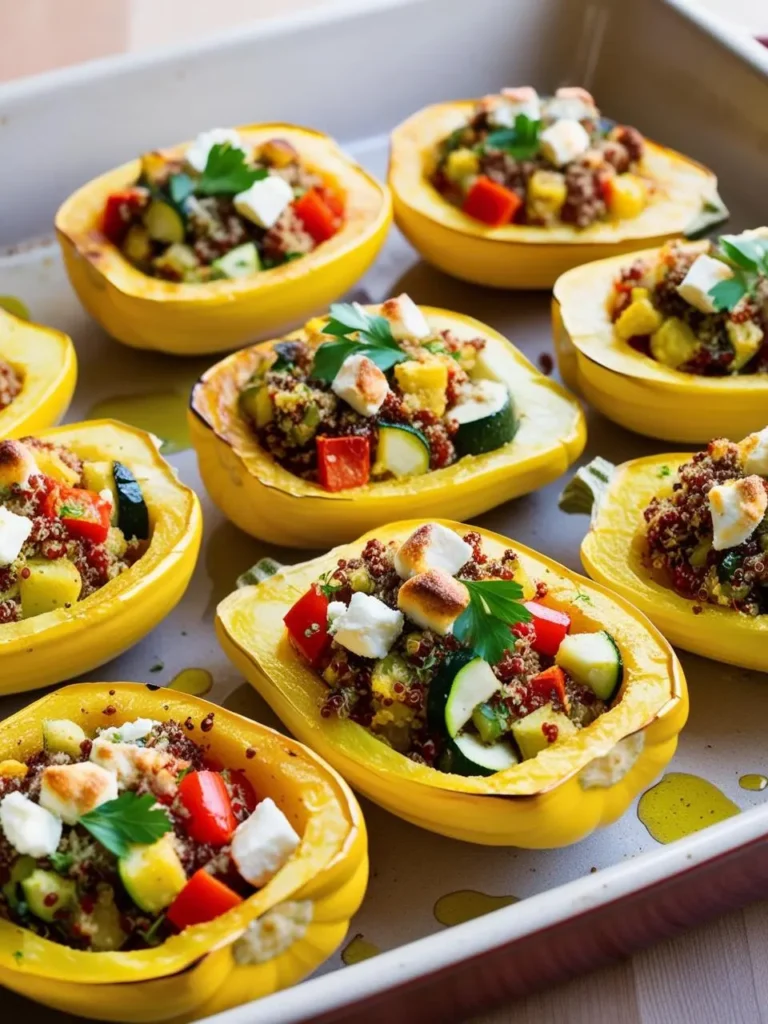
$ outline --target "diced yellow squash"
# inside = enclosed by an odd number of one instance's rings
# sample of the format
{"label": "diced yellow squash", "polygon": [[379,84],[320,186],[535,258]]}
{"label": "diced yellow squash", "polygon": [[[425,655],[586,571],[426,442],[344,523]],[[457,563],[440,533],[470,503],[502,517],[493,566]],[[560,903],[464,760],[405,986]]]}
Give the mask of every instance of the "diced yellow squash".
{"label": "diced yellow squash", "polygon": [[683,321],[675,316],[664,321],[656,332],[652,334],[650,345],[652,356],[663,364],[673,368],[683,365],[693,359],[699,350],[700,344],[691,328]]}
{"label": "diced yellow squash", "polygon": [[468,178],[479,173],[479,156],[469,148],[460,148],[451,152],[447,157],[444,170],[447,178],[454,183],[460,185]]}
{"label": "diced yellow squash", "polygon": [[402,392],[416,393],[423,390],[446,389],[448,381],[447,366],[438,360],[431,360],[424,362],[409,360],[395,366],[395,375]]}
{"label": "diced yellow squash", "polygon": [[78,570],[74,563],[64,557],[55,561],[41,560],[30,560],[25,564],[30,573],[26,578],[22,575],[20,579],[20,592],[23,618],[28,618],[73,605],[77,602],[82,589],[82,580]]}
{"label": "diced yellow squash", "polygon": [[637,336],[652,335],[662,326],[664,319],[663,315],[655,309],[649,298],[640,298],[633,301],[621,314],[615,324],[615,329],[618,336],[625,340]]}
{"label": "diced yellow squash", "polygon": [[512,725],[512,733],[524,759],[533,758],[542,750],[556,742],[574,735],[577,731],[577,727],[564,713],[555,711],[552,704],[548,703]]}
{"label": "diced yellow squash", "polygon": [[82,752],[81,745],[87,738],[83,728],[73,721],[68,719],[47,719],[42,722],[43,741],[44,749],[52,753],[61,752],[67,754],[74,758],[79,758]]}
{"label": "diced yellow squash", "polygon": [[118,509],[117,490],[114,479],[113,463],[105,461],[106,462],[83,462],[83,480],[85,488],[100,494],[106,490],[112,494],[112,505],[111,522],[113,526],[117,524]]}
{"label": "diced yellow squash", "polygon": [[186,884],[187,880],[183,866],[176,851],[173,833],[168,833],[155,843],[146,845],[133,845],[127,855],[119,859],[118,868],[122,881],[129,894],[140,908],[152,914],[157,914],[170,905]]}
{"label": "diced yellow squash", "polygon": [[0,761],[0,777],[11,778],[24,778],[28,772],[28,767],[23,763],[14,759]]}
{"label": "diced yellow squash", "polygon": [[614,176],[611,180],[608,201],[609,212],[617,219],[630,219],[639,215],[647,205],[648,195],[648,187],[643,179],[631,173],[625,173]]}
{"label": "diced yellow squash", "polygon": [[34,450],[34,457],[40,472],[67,486],[76,486],[80,478],[77,472],[70,468],[60,457],[56,452],[43,448]]}
{"label": "diced yellow squash", "polygon": [[528,182],[527,195],[527,201],[528,211],[533,217],[546,219],[558,215],[564,204],[567,196],[567,189],[565,176],[559,172],[542,169],[535,171]]}
{"label": "diced yellow squash", "polygon": [[634,287],[631,291],[631,298],[633,302],[643,300],[650,300],[650,291],[644,287]]}
{"label": "diced yellow squash", "polygon": [[731,365],[733,371],[740,370],[756,354],[762,343],[764,335],[762,330],[752,319],[739,324],[728,320],[726,324],[727,333],[735,354],[735,358]]}
{"label": "diced yellow squash", "polygon": [[447,400],[445,391],[441,389],[424,389],[419,391],[405,393],[405,401],[406,407],[413,411],[420,410],[428,410],[438,416],[443,416],[447,406]]}

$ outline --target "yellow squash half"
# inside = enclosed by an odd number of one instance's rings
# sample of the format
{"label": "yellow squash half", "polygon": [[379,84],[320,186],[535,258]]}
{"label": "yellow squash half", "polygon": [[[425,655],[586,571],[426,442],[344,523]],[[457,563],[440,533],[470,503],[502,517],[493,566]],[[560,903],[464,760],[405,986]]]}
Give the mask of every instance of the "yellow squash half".
{"label": "yellow squash half", "polygon": [[[566,383],[608,418],[635,432],[663,440],[687,443],[705,443],[717,436],[740,438],[765,427],[768,407],[768,376],[758,373],[711,378],[679,371],[637,351],[616,335],[609,313],[608,305],[613,283],[628,260],[621,256],[590,263],[567,272],[554,284],[553,329],[560,371]],[[636,254],[638,258],[655,258],[656,250],[647,250]],[[706,248],[707,242],[690,248]]]}
{"label": "yellow squash half", "polygon": [[[156,948],[129,952],[91,952],[72,949],[43,938],[6,920],[0,920],[0,984],[65,1013],[108,1021],[145,1022],[194,1020],[264,996],[295,983],[316,968],[342,943],[350,918],[362,901],[368,877],[367,842],[363,818],[356,800],[343,781],[311,751],[272,730],[195,697],[133,683],[71,685],[45,697],[0,724],[0,758],[25,759],[42,748],[41,720],[71,718],[88,732],[141,717],[194,723],[193,739],[208,746],[212,760],[246,773],[259,798],[272,797],[303,839],[297,852],[269,883],[234,909],[213,921],[188,928]],[[270,928],[270,914],[278,937],[281,918],[297,918],[301,923],[275,944],[274,953],[262,962],[247,962],[239,938],[260,919]],[[200,722],[213,712],[213,728],[201,733]],[[248,748],[257,750],[256,757],[246,758]]]}
{"label": "yellow squash half", "polygon": [[140,484],[149,513],[151,538],[147,551],[131,568],[70,609],[64,608],[0,627],[0,693],[19,692],[57,683],[87,672],[114,657],[137,642],[170,612],[182,597],[194,568],[201,541],[202,519],[198,498],[190,489],[180,483],[174,471],[159,454],[153,438],[144,432],[109,419],[69,425],[35,435],[67,446],[83,458],[94,461],[121,461],[131,469]]}
{"label": "yellow squash half", "polygon": [[66,412],[75,388],[77,369],[75,350],[71,340],[66,334],[41,325],[30,323],[0,308],[0,360],[9,363],[21,378],[23,388],[10,404],[0,411],[0,439],[37,433],[57,423]]}
{"label": "yellow squash half", "polygon": [[392,134],[389,176],[397,225],[426,261],[453,276],[476,283],[499,288],[550,288],[560,274],[589,260],[632,251],[684,233],[709,205],[716,205],[717,178],[711,171],[674,151],[647,141],[644,168],[657,185],[657,192],[643,212],[632,220],[600,222],[582,230],[562,224],[549,228],[514,224],[491,229],[443,198],[427,179],[437,144],[472,117],[475,100],[440,103],[423,109],[398,126]]}
{"label": "yellow squash half", "polygon": [[[151,277],[136,269],[101,232],[101,220],[107,195],[133,185],[140,175],[140,160],[134,160],[89,182],[68,198],[56,214],[56,228],[70,280],[87,311],[115,338],[131,346],[188,356],[230,350],[297,322],[340,296],[363,275],[382,246],[391,221],[391,201],[387,189],[372,178],[328,137],[320,132],[280,123],[244,126],[237,129],[246,144],[254,146],[276,136],[289,141],[299,153],[304,164],[319,174],[345,199],[345,221],[340,231],[303,258],[244,278],[203,283],[175,283]],[[185,144],[162,151],[167,156],[181,156]]]}
{"label": "yellow squash half", "polygon": [[[687,689],[680,664],[669,645],[647,619],[626,601],[531,550],[477,527],[487,552],[498,557],[511,545],[519,554],[522,572],[527,579],[543,580],[549,588],[545,603],[568,611],[576,631],[607,629],[617,641],[625,663],[621,698],[605,715],[570,739],[557,743],[532,759],[489,777],[469,777],[447,774],[409,760],[348,719],[322,719],[319,709],[327,687],[292,648],[283,626],[283,615],[321,574],[335,566],[338,559],[356,557],[368,538],[403,541],[423,520],[413,520],[389,525],[314,560],[283,569],[265,583],[235,591],[218,606],[217,631],[225,652],[279,715],[290,730],[329,761],[356,789],[394,814],[424,828],[459,839],[484,844],[544,848],[568,845],[618,818],[671,759],[687,715]],[[463,530],[461,523],[442,521],[449,528]]]}
{"label": "yellow squash half", "polygon": [[[237,394],[261,358],[264,345],[233,354],[207,371],[193,389],[190,412],[191,437],[198,454],[201,476],[212,499],[237,526],[256,537],[284,546],[317,547],[348,541],[375,526],[407,516],[451,515],[464,520],[558,478],[582,452],[586,438],[584,418],[577,402],[563,388],[537,371],[502,335],[471,317],[429,307],[420,307],[435,331],[450,329],[459,339],[485,338],[498,368],[498,376],[510,389],[520,425],[514,439],[504,447],[483,455],[466,457],[454,465],[416,477],[371,483],[361,488],[332,493],[285,470],[259,445],[249,423],[239,414]],[[306,328],[290,337],[306,337]]]}
{"label": "yellow squash half", "polygon": [[745,668],[768,672],[768,615],[752,617],[731,609],[689,600],[675,592],[663,577],[656,577],[643,563],[645,540],[642,513],[653,497],[668,491],[679,467],[692,458],[692,453],[671,453],[632,460],[617,467],[608,486],[594,507],[591,527],[581,546],[582,564],[591,577],[630,600],[648,616],[672,644],[700,655]]}

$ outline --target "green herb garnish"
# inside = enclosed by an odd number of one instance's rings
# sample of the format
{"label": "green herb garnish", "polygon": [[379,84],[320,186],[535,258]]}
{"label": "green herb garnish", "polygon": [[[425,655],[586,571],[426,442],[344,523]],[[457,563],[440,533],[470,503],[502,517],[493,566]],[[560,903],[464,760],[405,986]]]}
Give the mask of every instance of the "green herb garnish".
{"label": "green herb garnish", "polygon": [[73,519],[81,519],[85,517],[85,511],[80,505],[71,505],[65,503],[59,506],[58,513],[59,517]]}
{"label": "green herb garnish", "polygon": [[536,155],[539,148],[539,135],[541,122],[530,118],[523,114],[516,116],[514,128],[500,129],[489,134],[485,139],[483,144],[484,148],[498,149],[508,153],[516,159],[521,160],[529,159]]}
{"label": "green herb garnish", "polygon": [[166,812],[156,804],[155,798],[151,794],[138,795],[132,791],[126,791],[114,800],[103,803],[80,818],[79,822],[92,836],[117,857],[126,856],[132,844],[152,844],[172,829],[172,824]]}
{"label": "green herb garnish", "polygon": [[60,874],[66,874],[74,863],[74,855],[67,853],[62,853],[54,852],[48,858],[54,870]]}
{"label": "green herb garnish", "polygon": [[718,241],[717,256],[732,267],[734,276],[726,280],[718,282],[709,292],[717,311],[733,310],[745,296],[754,296],[761,278],[768,277],[768,238],[747,238],[736,235],[723,235]]}
{"label": "green herb garnish", "polygon": [[344,585],[339,581],[334,582],[332,572],[329,571],[320,576],[320,581],[317,587],[326,598],[332,599],[337,592],[342,589]]}
{"label": "green herb garnish", "polygon": [[520,584],[514,581],[498,580],[494,579],[478,581],[460,580],[469,591],[470,602],[467,608],[457,620],[454,627],[454,634],[461,641],[472,647],[478,655],[493,665],[497,663],[514,642],[509,628],[516,623],[529,622],[533,616],[521,602],[523,590]]}
{"label": "green herb garnish", "polygon": [[312,372],[314,378],[328,382],[334,379],[346,358],[353,353],[368,356],[381,370],[387,370],[407,358],[394,337],[389,323],[384,317],[367,313],[358,303],[346,304],[337,303],[330,306],[330,318],[321,332],[339,340],[322,344],[316,351]]}
{"label": "green herb garnish", "polygon": [[172,175],[168,181],[168,191],[173,203],[177,206],[182,206],[188,197],[192,195],[195,190],[195,182],[191,176],[183,172]]}
{"label": "green herb garnish", "polygon": [[671,469],[668,465],[664,465],[659,468],[658,473],[658,477],[663,478],[667,477],[671,475]]}
{"label": "green herb garnish", "polygon": [[200,194],[213,196],[226,195],[234,195],[247,190],[254,182],[266,178],[268,174],[267,169],[251,167],[247,164],[245,152],[224,142],[213,146],[209,153],[205,169],[200,178],[195,184],[194,191]]}

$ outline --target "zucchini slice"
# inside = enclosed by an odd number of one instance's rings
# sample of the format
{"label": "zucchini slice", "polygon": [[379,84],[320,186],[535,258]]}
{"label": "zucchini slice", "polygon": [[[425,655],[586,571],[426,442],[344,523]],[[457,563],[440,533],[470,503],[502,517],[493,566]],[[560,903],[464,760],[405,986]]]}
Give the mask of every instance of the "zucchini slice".
{"label": "zucchini slice", "polygon": [[459,735],[449,741],[449,747],[441,763],[441,767],[455,774],[472,776],[491,775],[511,767],[520,761],[510,743],[503,741],[497,741],[489,745],[482,742],[475,734],[466,732]]}
{"label": "zucchini slice", "polygon": [[611,635],[604,630],[593,633],[584,633],[570,634],[564,637],[555,656],[556,663],[578,683],[588,686],[600,699],[607,701],[612,698],[620,686],[623,674],[623,664],[619,649]]}
{"label": "zucchini slice", "polygon": [[127,540],[134,539],[145,540],[149,539],[149,518],[148,509],[140,486],[131,470],[121,462],[115,461],[112,467],[113,476],[117,498],[118,519],[117,523]]}
{"label": "zucchini slice", "polygon": [[428,716],[432,727],[454,739],[471,718],[475,708],[489,699],[501,686],[488,663],[470,651],[459,651],[447,658],[429,688],[428,707]]}
{"label": "zucchini slice", "polygon": [[179,212],[170,204],[159,199],[154,199],[147,208],[143,216],[143,221],[150,238],[154,241],[172,244],[184,242],[185,237],[185,228],[183,220]]}
{"label": "zucchini slice", "polygon": [[250,241],[231,250],[213,262],[212,267],[228,279],[235,279],[248,276],[257,273],[261,268],[261,263],[256,245]]}
{"label": "zucchini slice", "polygon": [[449,417],[459,425],[453,440],[458,459],[468,455],[479,455],[496,450],[514,439],[517,427],[511,395],[504,384],[490,380],[476,381],[475,396],[454,407],[449,413]]}
{"label": "zucchini slice", "polygon": [[427,438],[417,429],[407,425],[382,423],[379,428],[376,460],[373,472],[378,475],[388,472],[399,478],[422,475],[428,472],[430,460],[430,447]]}

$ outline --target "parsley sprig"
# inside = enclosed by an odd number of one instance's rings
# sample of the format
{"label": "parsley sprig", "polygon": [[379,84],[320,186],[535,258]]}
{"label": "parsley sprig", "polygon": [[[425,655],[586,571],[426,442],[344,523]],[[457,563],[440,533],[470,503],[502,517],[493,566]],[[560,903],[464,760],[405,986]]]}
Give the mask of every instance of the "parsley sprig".
{"label": "parsley sprig", "polygon": [[138,795],[132,791],[126,791],[115,799],[104,803],[81,817],[78,822],[108,850],[118,857],[126,856],[132,844],[152,844],[172,829],[172,824],[166,812],[156,804],[155,798],[151,794]]}
{"label": "parsley sprig", "polygon": [[204,171],[198,179],[182,172],[171,176],[168,182],[168,191],[173,202],[177,205],[181,205],[193,194],[208,196],[224,196],[235,195],[248,189],[254,182],[267,177],[268,171],[264,168],[253,167],[247,163],[245,151],[228,143],[214,145],[210,150]]}
{"label": "parsley sprig", "polygon": [[407,358],[395,339],[388,321],[383,316],[370,314],[357,303],[347,304],[337,303],[330,306],[330,318],[322,330],[323,334],[338,339],[320,345],[315,355],[312,374],[315,379],[332,382],[345,359],[352,354],[365,355],[384,371]]}
{"label": "parsley sprig", "polygon": [[768,276],[768,238],[747,238],[736,235],[723,235],[719,240],[716,255],[733,269],[733,277],[717,283],[709,292],[717,311],[733,310],[745,296],[754,296],[760,279]]}
{"label": "parsley sprig", "polygon": [[523,114],[519,114],[516,118],[514,127],[501,129],[490,133],[484,140],[484,148],[503,150],[518,160],[531,159],[539,150],[539,137],[541,122],[530,118]]}
{"label": "parsley sprig", "polygon": [[454,627],[454,634],[462,642],[473,648],[478,655],[493,665],[499,661],[506,650],[514,645],[509,626],[522,622],[530,622],[532,615],[521,602],[523,590],[520,584],[515,581],[498,580],[494,579],[477,581],[461,580],[469,592],[470,602],[467,608],[457,620]]}

